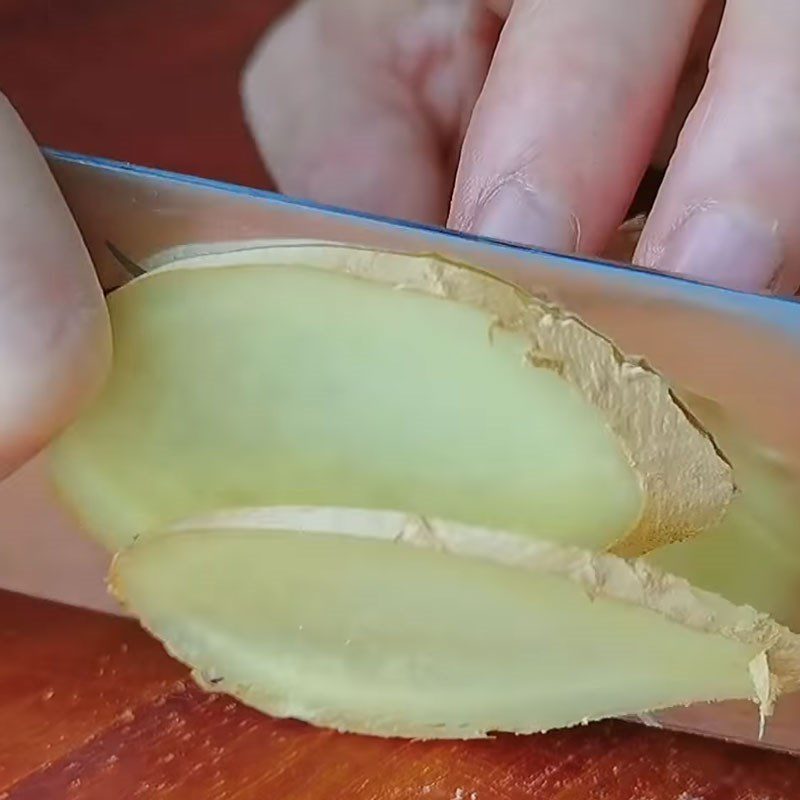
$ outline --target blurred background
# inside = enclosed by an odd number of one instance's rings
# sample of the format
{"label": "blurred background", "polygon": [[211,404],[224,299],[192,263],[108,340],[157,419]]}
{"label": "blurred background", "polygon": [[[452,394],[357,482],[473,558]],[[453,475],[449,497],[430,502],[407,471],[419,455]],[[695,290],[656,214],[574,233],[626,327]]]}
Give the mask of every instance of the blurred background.
{"label": "blurred background", "polygon": [[264,188],[273,188],[245,126],[238,92],[241,69],[260,35],[276,17],[292,5],[292,0],[0,0],[0,71],[2,87],[41,145],[100,156]]}

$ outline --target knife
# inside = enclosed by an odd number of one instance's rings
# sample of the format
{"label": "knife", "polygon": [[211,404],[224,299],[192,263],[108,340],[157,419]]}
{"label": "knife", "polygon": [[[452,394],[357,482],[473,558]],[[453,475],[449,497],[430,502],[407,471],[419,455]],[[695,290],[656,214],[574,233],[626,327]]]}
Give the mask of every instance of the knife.
{"label": "knife", "polygon": [[[641,355],[675,384],[720,403],[732,418],[794,465],[800,464],[800,306],[795,299],[742,293],[624,265],[549,252],[286,198],[273,193],[101,159],[47,150],[45,155],[81,231],[104,286],[110,289],[128,280],[132,269],[149,269],[174,248],[202,245],[210,250],[229,242],[296,238],[335,241],[409,253],[435,251],[446,257],[479,265],[545,296],[575,313],[617,343],[626,352]],[[641,716],[639,722],[800,754],[800,693],[782,698],[760,739],[756,705],[744,701],[704,704]]]}

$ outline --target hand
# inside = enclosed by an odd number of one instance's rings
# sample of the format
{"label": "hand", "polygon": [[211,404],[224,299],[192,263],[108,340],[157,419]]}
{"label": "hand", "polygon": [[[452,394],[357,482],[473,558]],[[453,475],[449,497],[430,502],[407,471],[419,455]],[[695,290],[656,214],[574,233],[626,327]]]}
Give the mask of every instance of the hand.
{"label": "hand", "polygon": [[73,220],[41,154],[11,105],[0,95],[0,335],[0,480],[47,443],[95,393],[105,376],[110,360],[110,333],[105,304],[94,270]]}
{"label": "hand", "polygon": [[800,284],[800,83],[800,4],[795,0],[604,0],[380,0],[306,0],[266,36],[246,71],[243,88],[249,121],[266,160],[283,192],[361,210],[434,223],[563,252],[601,253],[622,221],[648,162],[672,159],[635,253],[636,263],[746,290],[795,291]]}

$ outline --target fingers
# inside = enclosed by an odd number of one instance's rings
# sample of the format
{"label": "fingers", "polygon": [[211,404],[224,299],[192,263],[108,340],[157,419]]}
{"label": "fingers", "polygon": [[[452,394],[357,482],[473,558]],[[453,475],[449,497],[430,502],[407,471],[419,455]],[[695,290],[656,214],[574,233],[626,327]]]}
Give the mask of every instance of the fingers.
{"label": "fingers", "polygon": [[662,171],[666,168],[673,153],[680,133],[690,112],[696,103],[707,78],[709,58],[717,36],[726,0],[705,0],[705,4],[694,31],[682,72],[672,103],[672,107],[661,133],[658,145],[651,160],[651,165]]}
{"label": "fingers", "polygon": [[561,251],[598,252],[622,220],[661,131],[703,0],[641,0],[635,4],[625,0],[538,0],[517,0],[512,7],[466,136],[450,216],[452,226],[494,237]]}
{"label": "fingers", "polygon": [[96,391],[105,374],[110,356],[110,336],[102,293],[83,243],[41,154],[8,101],[0,96],[0,272],[0,478],[9,473],[46,443]]}
{"label": "fingers", "polygon": [[288,194],[383,215],[434,223],[443,223],[452,186],[453,162],[451,147],[465,107],[471,107],[488,63],[489,45],[483,40],[478,3],[471,0],[425,3],[402,0],[341,0],[337,3],[309,1],[268,34],[248,66],[243,83],[243,97],[250,127],[280,189]]}
{"label": "fingers", "polygon": [[795,0],[728,0],[710,65],[709,78],[685,127],[635,256],[637,263],[744,290],[773,289],[793,292],[800,284],[800,66],[796,48],[800,37],[800,4]]}

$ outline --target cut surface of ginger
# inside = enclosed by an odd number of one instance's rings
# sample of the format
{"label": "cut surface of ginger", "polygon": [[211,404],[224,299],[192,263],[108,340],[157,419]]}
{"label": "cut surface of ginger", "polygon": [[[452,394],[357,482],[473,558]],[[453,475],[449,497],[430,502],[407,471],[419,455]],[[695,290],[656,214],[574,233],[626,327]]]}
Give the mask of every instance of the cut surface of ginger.
{"label": "cut surface of ginger", "polygon": [[777,691],[796,687],[798,646],[794,635],[749,608],[738,607],[643,564],[509,534],[386,513],[340,509],[264,509],[213,518],[137,542],[115,559],[110,583],[115,594],[176,657],[192,666],[199,681],[213,690],[228,693],[265,712],[355,732],[389,736],[471,738],[495,731],[531,732],[695,702],[737,698],[755,699],[767,711]]}
{"label": "cut surface of ginger", "polygon": [[733,492],[730,469],[709,438],[672,398],[668,385],[645,365],[624,358],[613,345],[567,314],[490,275],[432,257],[414,257],[323,245],[270,247],[191,258],[145,276],[111,294],[109,301],[114,340],[113,372],[99,399],[55,444],[52,455],[57,488],[88,529],[112,550],[173,521],[219,508],[246,505],[318,505],[402,510],[535,535],[541,530],[557,541],[633,555],[694,534],[719,520]]}

